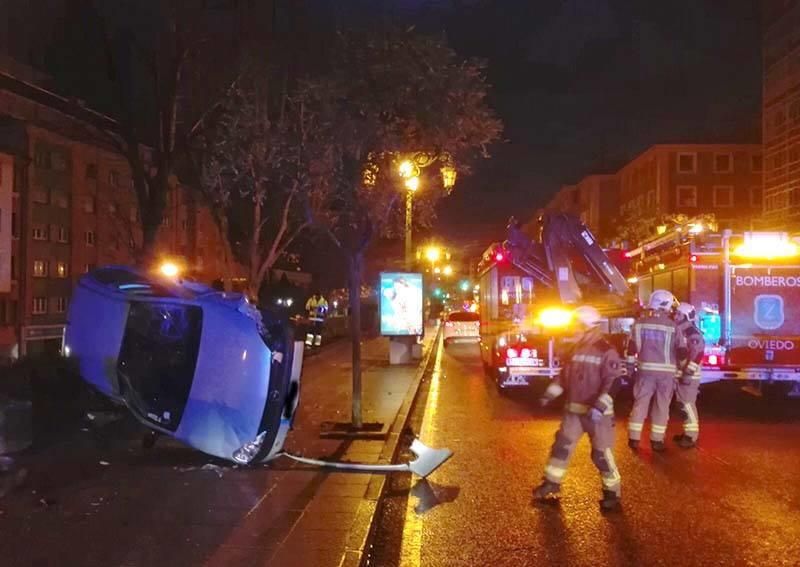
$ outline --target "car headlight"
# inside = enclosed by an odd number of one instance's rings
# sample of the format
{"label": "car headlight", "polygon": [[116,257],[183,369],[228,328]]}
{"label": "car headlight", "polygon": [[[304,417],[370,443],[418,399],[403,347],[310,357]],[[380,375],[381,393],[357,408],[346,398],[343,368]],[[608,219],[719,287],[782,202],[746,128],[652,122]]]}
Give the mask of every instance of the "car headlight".
{"label": "car headlight", "polygon": [[573,315],[571,310],[560,307],[550,307],[542,310],[538,315],[536,320],[538,324],[543,327],[552,329],[559,328],[563,328],[569,326],[572,321]]}
{"label": "car headlight", "polygon": [[256,439],[246,444],[235,451],[232,457],[236,463],[244,465],[250,464],[257,455],[261,449],[266,435],[266,431],[258,435]]}

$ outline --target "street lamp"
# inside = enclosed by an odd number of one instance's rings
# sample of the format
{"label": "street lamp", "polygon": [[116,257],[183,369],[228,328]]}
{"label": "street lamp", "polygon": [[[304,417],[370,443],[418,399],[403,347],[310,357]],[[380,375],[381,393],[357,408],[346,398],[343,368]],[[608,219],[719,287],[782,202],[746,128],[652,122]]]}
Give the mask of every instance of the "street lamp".
{"label": "street lamp", "polygon": [[453,274],[453,270],[452,266],[448,265],[449,266],[445,266],[443,270],[443,274],[446,276],[450,276]]}
{"label": "street lamp", "polygon": [[174,262],[168,261],[163,261],[158,268],[158,271],[164,276],[168,278],[174,278],[178,276],[180,272],[180,268]]}
{"label": "street lamp", "polygon": [[418,152],[402,160],[397,165],[398,174],[403,179],[406,190],[405,246],[405,258],[406,268],[410,270],[413,262],[413,194],[419,189],[421,169],[427,167],[438,160],[443,165],[440,169],[443,187],[448,194],[452,191],[458,174],[453,164],[452,158],[449,153]]}

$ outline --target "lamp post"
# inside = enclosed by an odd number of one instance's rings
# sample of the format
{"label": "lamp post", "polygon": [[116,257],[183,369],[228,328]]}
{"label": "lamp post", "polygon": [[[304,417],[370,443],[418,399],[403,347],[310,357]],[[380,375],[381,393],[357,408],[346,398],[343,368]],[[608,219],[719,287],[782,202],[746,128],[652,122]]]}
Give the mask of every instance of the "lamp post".
{"label": "lamp post", "polygon": [[406,269],[410,271],[413,267],[413,194],[419,189],[421,169],[426,167],[439,160],[442,164],[440,170],[444,189],[449,194],[456,182],[457,172],[452,163],[452,159],[448,153],[442,153],[418,152],[400,161],[397,167],[398,174],[404,179],[404,186],[406,190],[405,242],[405,261]]}

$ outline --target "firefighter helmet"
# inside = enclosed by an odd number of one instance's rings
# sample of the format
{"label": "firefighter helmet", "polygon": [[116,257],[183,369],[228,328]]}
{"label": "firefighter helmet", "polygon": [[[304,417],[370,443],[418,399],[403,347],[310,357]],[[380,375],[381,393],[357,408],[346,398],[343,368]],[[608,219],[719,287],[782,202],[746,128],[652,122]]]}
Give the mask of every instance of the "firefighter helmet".
{"label": "firefighter helmet", "polygon": [[602,318],[598,310],[591,306],[585,305],[577,308],[574,313],[575,319],[577,321],[586,327],[589,328],[596,326],[601,322]]}
{"label": "firefighter helmet", "polygon": [[676,312],[680,314],[684,317],[690,322],[694,323],[696,319],[697,315],[696,310],[692,304],[684,302],[682,302],[676,307]]}
{"label": "firefighter helmet", "polygon": [[672,309],[676,301],[674,295],[670,292],[666,290],[655,290],[650,296],[648,304],[649,309],[668,312]]}

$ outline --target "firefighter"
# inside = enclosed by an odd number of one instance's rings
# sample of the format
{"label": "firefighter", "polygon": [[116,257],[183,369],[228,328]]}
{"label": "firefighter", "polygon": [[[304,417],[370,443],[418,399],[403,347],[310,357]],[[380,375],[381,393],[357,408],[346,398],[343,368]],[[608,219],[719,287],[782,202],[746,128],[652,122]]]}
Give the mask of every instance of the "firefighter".
{"label": "firefighter", "polygon": [[563,358],[562,372],[549,385],[541,401],[542,407],[564,393],[566,397],[565,412],[547,463],[542,484],[535,489],[533,494],[534,500],[543,500],[557,497],[571,456],[583,432],[588,433],[591,444],[591,458],[601,475],[603,495],[600,505],[602,510],[612,510],[620,506],[621,479],[612,452],[614,441],[614,423],[613,398],[620,386],[620,378],[624,371],[619,355],[612,345],[605,340],[599,325],[601,321],[600,313],[591,306],[583,306],[576,309],[575,318],[579,326],[579,334],[574,345]]}
{"label": "firefighter", "polygon": [[328,304],[324,297],[319,292],[315,292],[307,301],[305,306],[311,326],[306,335],[306,345],[310,347],[313,346],[321,347],[322,333],[324,322],[328,309]]}
{"label": "firefighter", "polygon": [[665,290],[656,290],[651,294],[648,304],[648,312],[637,320],[633,325],[627,351],[627,362],[630,367],[635,364],[633,393],[634,403],[628,423],[629,447],[634,450],[638,449],[646,417],[650,414],[650,434],[651,448],[658,452],[665,450],[664,440],[669,416],[669,409],[675,386],[675,378],[677,371],[678,350],[681,344],[679,327],[670,315],[676,302],[673,294]]}
{"label": "firefighter", "polygon": [[682,344],[679,354],[679,368],[680,374],[676,387],[675,396],[684,416],[683,433],[674,437],[674,441],[682,448],[695,448],[699,434],[699,418],[697,410],[696,401],[699,389],[701,364],[705,348],[705,343],[702,333],[696,326],[696,310],[690,303],[680,303],[676,309],[675,318],[682,335]]}

